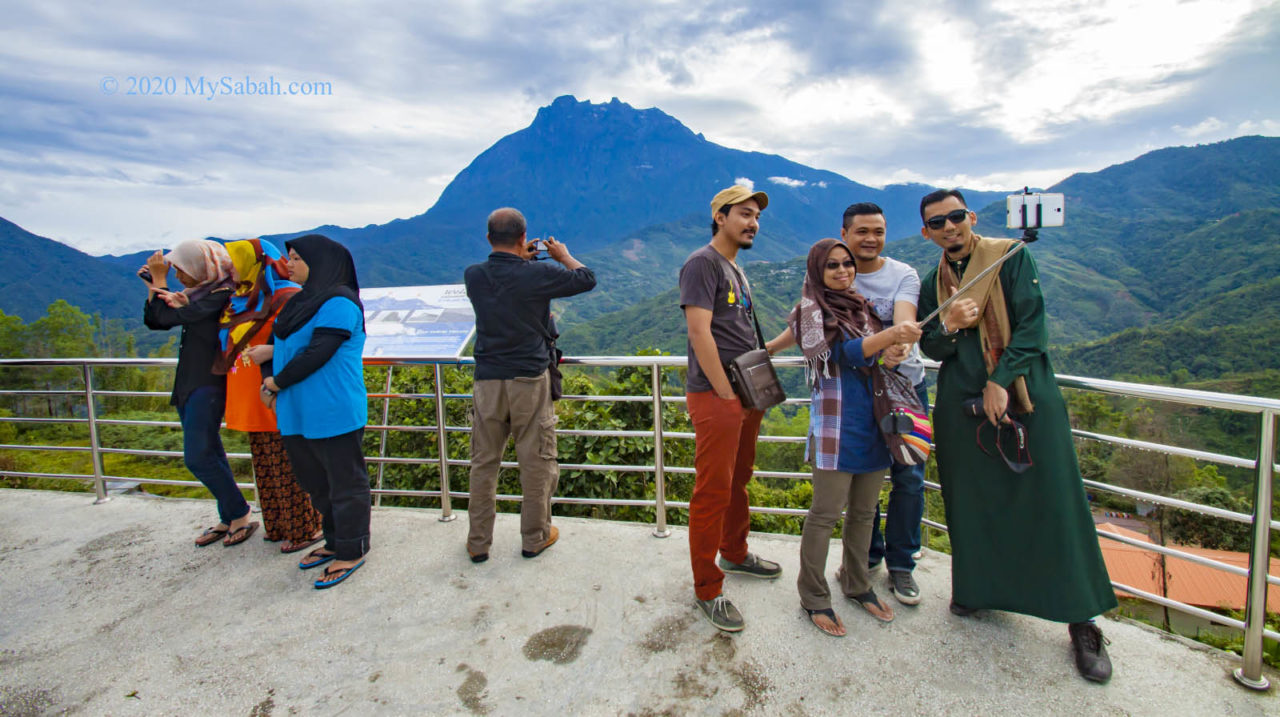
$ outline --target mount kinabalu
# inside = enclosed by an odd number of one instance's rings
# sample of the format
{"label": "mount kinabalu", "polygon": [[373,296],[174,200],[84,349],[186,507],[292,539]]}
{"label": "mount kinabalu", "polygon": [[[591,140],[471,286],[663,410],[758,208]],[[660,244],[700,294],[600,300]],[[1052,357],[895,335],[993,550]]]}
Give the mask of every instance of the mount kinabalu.
{"label": "mount kinabalu", "polygon": [[[641,234],[650,227],[688,219],[709,225],[709,198],[742,176],[770,194],[771,202],[761,232],[759,259],[790,258],[804,253],[813,240],[838,233],[841,211],[854,201],[875,201],[885,208],[894,236],[908,235],[918,225],[917,202],[931,187],[898,184],[881,190],[861,185],[837,174],[805,166],[775,155],[731,149],[711,143],[659,109],[638,110],[618,100],[595,104],[564,95],[539,110],[530,126],[498,140],[455,177],[432,208],[417,217],[357,229],[317,228],[351,247],[365,283],[369,286],[459,282],[463,266],[483,258],[488,249],[484,236],[484,220],[492,208],[515,205],[527,216],[531,235],[551,234],[569,243],[576,254],[586,254]],[[979,207],[1004,193],[973,192],[973,203]]]}

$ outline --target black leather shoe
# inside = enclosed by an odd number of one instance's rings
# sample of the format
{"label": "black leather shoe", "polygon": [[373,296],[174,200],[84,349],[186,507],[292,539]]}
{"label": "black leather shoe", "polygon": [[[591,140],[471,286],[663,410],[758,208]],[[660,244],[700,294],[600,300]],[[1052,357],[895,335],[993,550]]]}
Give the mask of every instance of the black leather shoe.
{"label": "black leather shoe", "polygon": [[953,599],[950,603],[950,612],[956,616],[965,617],[969,617],[975,615],[978,611],[978,609],[964,606],[958,603]]}
{"label": "black leather shoe", "polygon": [[1069,631],[1077,668],[1082,677],[1092,682],[1105,683],[1111,678],[1112,666],[1105,647],[1107,641],[1098,627],[1092,622],[1082,622],[1069,624]]}

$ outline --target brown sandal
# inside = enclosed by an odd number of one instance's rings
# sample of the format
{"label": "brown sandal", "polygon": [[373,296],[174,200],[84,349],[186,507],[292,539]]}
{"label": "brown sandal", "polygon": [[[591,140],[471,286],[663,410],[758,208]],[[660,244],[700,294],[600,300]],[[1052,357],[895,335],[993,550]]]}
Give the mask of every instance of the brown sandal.
{"label": "brown sandal", "polygon": [[850,598],[856,602],[875,618],[883,622],[892,622],[894,618],[894,614],[892,608],[882,603],[879,599],[873,589],[867,592]]}
{"label": "brown sandal", "polygon": [[230,547],[244,542],[254,533],[259,526],[257,521],[248,523],[244,526],[228,533],[227,537],[223,541],[224,547]]}
{"label": "brown sandal", "polygon": [[280,552],[285,554],[298,552],[315,544],[323,539],[323,532],[310,538],[296,541],[293,540],[287,541],[281,545]]}
{"label": "brown sandal", "polygon": [[[835,637],[844,637],[846,634],[844,625],[840,619],[831,608],[811,610],[803,607],[813,625],[826,634]],[[817,619],[823,617],[831,620],[831,629],[824,627]]]}
{"label": "brown sandal", "polygon": [[212,527],[204,531],[194,542],[197,547],[205,547],[221,540],[228,534],[230,528],[224,528]]}

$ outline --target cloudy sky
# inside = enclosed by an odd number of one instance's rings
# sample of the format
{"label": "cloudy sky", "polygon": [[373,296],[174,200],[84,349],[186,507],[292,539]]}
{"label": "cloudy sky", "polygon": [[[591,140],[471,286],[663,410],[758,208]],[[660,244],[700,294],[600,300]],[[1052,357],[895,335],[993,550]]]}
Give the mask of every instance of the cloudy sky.
{"label": "cloudy sky", "polygon": [[[658,107],[720,145],[777,154],[869,184],[915,181],[996,189],[1051,184],[1076,171],[1093,171],[1163,146],[1211,142],[1248,134],[1280,135],[1280,2],[1256,0],[1028,0],[719,2],[659,0],[628,6],[589,0],[522,2],[446,0],[431,2],[119,2],[100,5],[49,0],[6,4],[0,35],[0,217],[94,254],[144,249],[208,235],[235,237],[305,229],[328,223],[354,227],[415,215],[429,208],[452,177],[498,138],[529,125],[537,108],[566,93],[601,103],[615,97],[638,108]],[[246,80],[278,83],[280,95],[227,94]]]}

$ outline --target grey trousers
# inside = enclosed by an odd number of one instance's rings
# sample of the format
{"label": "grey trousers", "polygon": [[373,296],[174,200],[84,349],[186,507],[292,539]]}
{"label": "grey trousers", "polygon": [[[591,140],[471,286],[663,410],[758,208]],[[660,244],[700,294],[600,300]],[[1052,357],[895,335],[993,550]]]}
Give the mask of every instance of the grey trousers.
{"label": "grey trousers", "polygon": [[470,525],[467,547],[471,554],[487,553],[492,542],[499,468],[509,435],[514,438],[523,498],[521,509],[521,534],[522,550],[540,550],[551,535],[551,500],[557,487],[559,475],[555,429],[557,419],[551,399],[548,373],[544,372],[537,377],[502,380],[478,380],[474,382],[471,445],[470,493],[468,510]]}
{"label": "grey trousers", "polygon": [[886,471],[856,474],[815,469],[812,477],[813,493],[812,503],[802,530],[800,568],[797,584],[802,607],[811,610],[831,608],[830,591],[824,574],[833,530],[842,513],[846,513],[843,527],[841,567],[837,576],[843,594],[848,597],[864,594],[871,589],[868,562],[871,535],[880,491]]}

